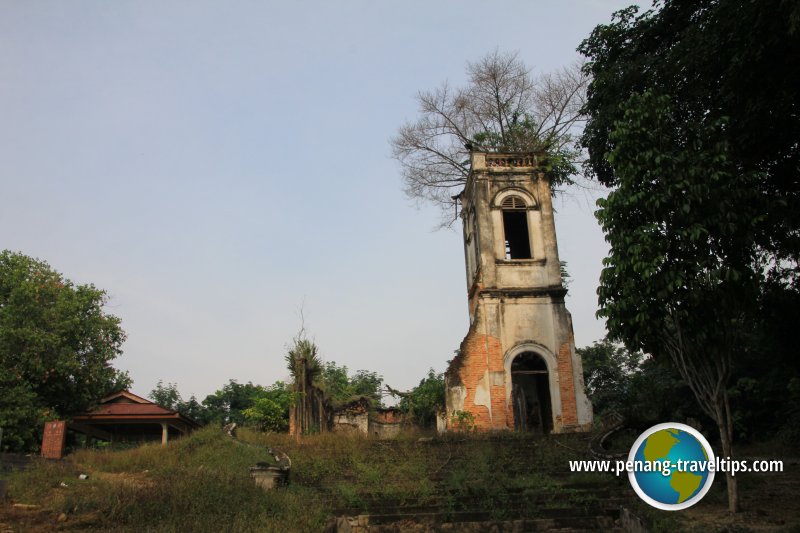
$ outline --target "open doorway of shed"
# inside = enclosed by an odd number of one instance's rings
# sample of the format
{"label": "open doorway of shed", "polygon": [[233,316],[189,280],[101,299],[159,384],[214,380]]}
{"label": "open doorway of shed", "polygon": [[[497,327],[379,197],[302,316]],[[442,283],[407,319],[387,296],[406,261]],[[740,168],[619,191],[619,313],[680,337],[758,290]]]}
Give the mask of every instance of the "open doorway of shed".
{"label": "open doorway of shed", "polygon": [[540,356],[532,352],[524,352],[514,359],[511,366],[512,384],[512,396],[515,430],[544,434],[552,431],[552,417],[548,373],[545,362]]}

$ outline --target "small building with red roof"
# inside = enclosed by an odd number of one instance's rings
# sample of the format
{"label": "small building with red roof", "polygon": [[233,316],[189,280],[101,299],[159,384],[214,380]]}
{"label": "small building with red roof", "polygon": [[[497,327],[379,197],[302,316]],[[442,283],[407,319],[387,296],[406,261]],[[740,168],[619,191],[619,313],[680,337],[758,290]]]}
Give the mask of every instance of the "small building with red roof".
{"label": "small building with red roof", "polygon": [[49,458],[59,458],[63,456],[66,440],[66,431],[70,430],[85,434],[90,437],[112,442],[139,442],[160,440],[165,446],[169,440],[189,433],[200,426],[196,421],[177,412],[162,407],[146,399],[127,391],[120,391],[100,400],[95,408],[75,416],[69,421],[46,422],[42,448],[42,455]]}

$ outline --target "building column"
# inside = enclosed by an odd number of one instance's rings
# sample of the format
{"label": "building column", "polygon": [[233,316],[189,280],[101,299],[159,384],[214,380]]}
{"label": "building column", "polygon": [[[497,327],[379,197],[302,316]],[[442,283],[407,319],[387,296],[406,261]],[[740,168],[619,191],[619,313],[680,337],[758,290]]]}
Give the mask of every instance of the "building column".
{"label": "building column", "polygon": [[168,425],[165,423],[161,423],[162,431],[162,445],[166,445],[168,442]]}

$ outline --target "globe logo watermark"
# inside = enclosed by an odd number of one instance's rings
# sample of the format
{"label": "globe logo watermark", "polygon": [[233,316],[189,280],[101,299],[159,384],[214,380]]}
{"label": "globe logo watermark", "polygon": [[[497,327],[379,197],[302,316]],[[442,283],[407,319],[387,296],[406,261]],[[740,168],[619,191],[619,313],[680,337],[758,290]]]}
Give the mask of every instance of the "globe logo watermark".
{"label": "globe logo watermark", "polygon": [[630,451],[626,468],[632,488],[645,502],[658,509],[674,511],[688,508],[701,500],[711,487],[715,474],[715,457],[711,447],[703,435],[693,428],[684,424],[670,422],[656,425],[643,432],[634,443]]}

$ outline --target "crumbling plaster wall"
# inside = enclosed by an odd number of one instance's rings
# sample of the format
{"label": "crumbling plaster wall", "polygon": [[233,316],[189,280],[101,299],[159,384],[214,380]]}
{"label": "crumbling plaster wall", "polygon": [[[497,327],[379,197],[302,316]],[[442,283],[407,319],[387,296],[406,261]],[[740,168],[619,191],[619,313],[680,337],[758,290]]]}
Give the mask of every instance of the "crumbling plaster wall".
{"label": "crumbling plaster wall", "polygon": [[351,412],[347,411],[334,413],[333,418],[333,431],[340,433],[356,433],[365,435],[369,435],[369,416],[368,412]]}

